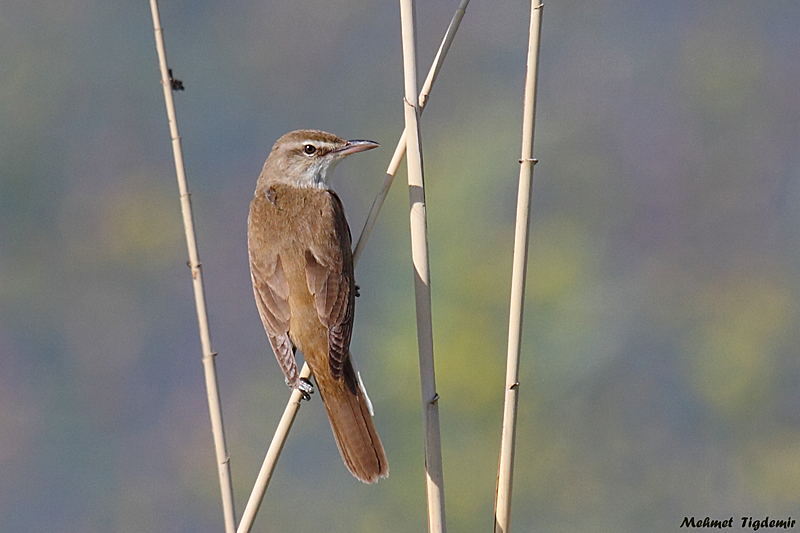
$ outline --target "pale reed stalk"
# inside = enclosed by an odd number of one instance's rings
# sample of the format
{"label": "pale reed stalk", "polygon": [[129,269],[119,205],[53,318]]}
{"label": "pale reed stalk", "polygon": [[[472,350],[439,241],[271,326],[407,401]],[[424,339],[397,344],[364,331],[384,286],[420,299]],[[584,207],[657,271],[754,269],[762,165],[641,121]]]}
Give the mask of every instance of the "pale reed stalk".
{"label": "pale reed stalk", "polygon": [[227,453],[214,358],[216,354],[212,351],[205,301],[201,266],[199,259],[193,222],[190,197],[187,187],[181,145],[172,93],[171,77],[168,69],[162,29],[158,9],[157,0],[150,0],[156,44],[160,67],[161,79],[167,112],[180,196],[181,208],[189,256],[189,263],[192,275],[199,330],[201,341],[208,402],[217,461],[226,533],[233,533],[235,529],[235,516],[229,457]]}
{"label": "pale reed stalk", "polygon": [[533,149],[537,80],[542,6],[539,0],[532,0],[527,67],[523,113],[522,148],[520,163],[519,183],[512,274],[504,410],[496,493],[494,533],[508,533],[511,513],[511,501],[519,387],[519,363],[528,252],[528,238],[531,206],[530,202],[534,166]]}
{"label": "pale reed stalk", "polygon": [[[249,533],[252,527],[277,463],[279,457],[301,404],[303,394],[296,388],[292,393],[282,416],[262,465],[240,521],[237,533]],[[312,374],[307,362],[302,368],[300,374],[300,379],[308,379]]]}
{"label": "pale reed stalk", "polygon": [[[276,430],[241,519],[237,533],[249,533],[264,497],[279,457],[299,408],[301,393],[293,391]],[[357,264],[366,243],[406,150],[406,132],[404,131],[397,145],[382,187],[374,201],[366,222],[355,248],[353,256],[354,265]],[[431,90],[469,3],[469,0],[462,0],[448,28],[431,67],[418,99],[421,112],[430,94]],[[308,365],[304,363],[300,376],[307,379],[311,374]]]}
{"label": "pale reed stalk", "polygon": [[404,80],[404,111],[407,145],[407,166],[410,207],[410,223],[412,258],[414,277],[417,330],[422,400],[428,518],[428,525],[430,533],[444,533],[446,529],[444,491],[438,404],[439,397],[436,392],[433,347],[427,228],[421,141],[419,135],[419,119],[416,55],[415,0],[400,0]]}

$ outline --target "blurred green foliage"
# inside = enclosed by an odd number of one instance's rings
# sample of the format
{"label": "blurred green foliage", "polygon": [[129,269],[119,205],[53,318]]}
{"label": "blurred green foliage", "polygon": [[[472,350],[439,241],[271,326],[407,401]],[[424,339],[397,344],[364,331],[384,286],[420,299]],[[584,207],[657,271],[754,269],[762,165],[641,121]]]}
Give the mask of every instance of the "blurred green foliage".
{"label": "blurred green foliage", "polygon": [[[544,15],[536,140],[536,170],[525,319],[512,528],[516,531],[674,531],[684,516],[784,516],[796,511],[800,492],[800,377],[797,298],[800,251],[799,121],[800,5],[786,1],[674,3],[607,0],[548,4]],[[0,530],[77,532],[220,531],[222,520],[185,247],[147,3],[68,0],[56,3],[10,1],[0,7],[0,460]],[[188,89],[176,97],[205,280],[238,508],[242,510],[288,395],[253,306],[245,248],[246,214],[255,179],[273,141],[291,128],[313,127],[381,142],[384,149],[351,159],[337,170],[337,185],[357,236],[402,127],[399,17],[394,4],[279,0],[265,3],[161,2],[170,65]],[[441,415],[448,520],[451,531],[485,531],[491,527],[502,405],[520,124],[529,5],[471,4],[422,120],[429,223],[435,348]],[[403,167],[356,273],[361,287],[353,347],[376,407],[376,423],[390,457],[391,477],[370,488],[352,480],[341,463],[319,400],[303,406],[256,522],[256,531],[423,531],[426,527],[420,400],[406,193]],[[457,3],[431,2],[418,5],[420,72],[425,70]]]}

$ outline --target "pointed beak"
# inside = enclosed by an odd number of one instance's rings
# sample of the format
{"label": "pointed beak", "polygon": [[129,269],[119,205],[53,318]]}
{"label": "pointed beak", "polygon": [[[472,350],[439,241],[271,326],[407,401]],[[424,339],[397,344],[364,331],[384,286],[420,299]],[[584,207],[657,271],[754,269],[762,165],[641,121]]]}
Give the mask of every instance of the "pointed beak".
{"label": "pointed beak", "polygon": [[332,152],[340,156],[344,156],[376,148],[380,145],[376,142],[368,140],[349,140],[343,147]]}

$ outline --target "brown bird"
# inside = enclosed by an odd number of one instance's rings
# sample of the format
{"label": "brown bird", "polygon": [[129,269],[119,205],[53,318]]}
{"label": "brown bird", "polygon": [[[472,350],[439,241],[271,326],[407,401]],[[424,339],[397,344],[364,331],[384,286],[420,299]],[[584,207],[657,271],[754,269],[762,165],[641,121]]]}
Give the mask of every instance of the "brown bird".
{"label": "brown bird", "polygon": [[294,355],[295,349],[300,349],[311,369],[327,412],[334,436],[345,465],[355,477],[367,484],[389,475],[385,453],[372,421],[371,408],[361,381],[352,363],[349,348],[354,318],[356,288],[354,277],[350,232],[342,203],[330,184],[333,169],[347,155],[375,148],[377,143],[364,140],[346,141],[332,134],[314,130],[299,130],[284,135],[273,146],[258,180],[248,219],[248,246],[252,283],[259,313],[273,350],[290,387],[301,390],[305,399],[314,391],[310,382],[300,379]]}

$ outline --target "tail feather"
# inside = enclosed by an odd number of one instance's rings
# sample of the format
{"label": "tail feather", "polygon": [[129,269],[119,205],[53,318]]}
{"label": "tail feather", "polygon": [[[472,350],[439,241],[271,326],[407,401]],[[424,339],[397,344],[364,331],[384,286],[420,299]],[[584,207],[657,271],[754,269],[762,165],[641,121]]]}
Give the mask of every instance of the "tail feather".
{"label": "tail feather", "polygon": [[348,360],[345,368],[344,379],[317,379],[317,384],[324,403],[337,445],[345,465],[355,477],[366,483],[373,483],[382,477],[387,477],[389,472],[388,463],[382,444],[373,424],[369,406],[360,386],[353,386],[358,378]]}

